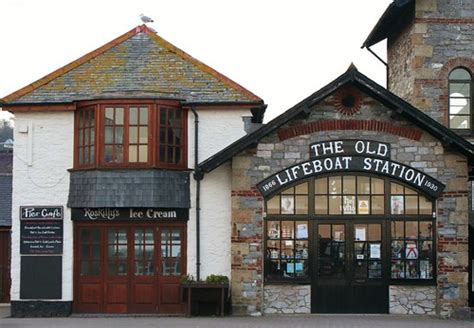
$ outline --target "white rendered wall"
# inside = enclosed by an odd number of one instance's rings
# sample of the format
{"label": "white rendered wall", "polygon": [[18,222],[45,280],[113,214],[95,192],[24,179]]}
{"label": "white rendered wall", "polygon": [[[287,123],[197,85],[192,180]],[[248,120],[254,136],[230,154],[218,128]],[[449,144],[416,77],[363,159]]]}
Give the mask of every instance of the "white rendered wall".
{"label": "white rendered wall", "polygon": [[[232,109],[228,107],[216,108],[200,108],[196,110],[199,116],[199,125],[198,129],[199,149],[198,161],[202,162],[246,134],[242,118],[251,116],[250,109]],[[193,112],[189,111],[188,118],[188,167],[194,168],[194,129],[195,125]]]}
{"label": "white rendered wall", "polygon": [[12,219],[11,294],[11,300],[20,300],[20,233],[19,210],[20,206],[37,205],[64,206],[64,222],[62,280],[62,300],[71,302],[73,295],[72,290],[73,268],[73,226],[70,217],[70,211],[66,206],[69,190],[69,174],[67,170],[73,167],[73,125],[74,117],[73,112],[38,112],[34,113],[15,113],[13,172]]}
{"label": "white rendered wall", "polygon": [[[226,163],[221,166],[210,173],[205,175],[201,183],[201,201],[200,224],[200,241],[201,279],[205,279],[208,275],[213,274],[227,275],[230,279],[231,269],[231,168],[230,163]],[[188,236],[187,271],[196,278],[196,214],[195,209],[196,183],[194,179],[191,180],[191,200],[190,219],[188,223]]]}

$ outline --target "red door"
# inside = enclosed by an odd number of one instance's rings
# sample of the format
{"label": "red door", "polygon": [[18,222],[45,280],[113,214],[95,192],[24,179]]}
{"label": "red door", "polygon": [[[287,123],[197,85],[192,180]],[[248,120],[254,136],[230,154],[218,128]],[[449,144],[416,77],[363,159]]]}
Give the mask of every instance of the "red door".
{"label": "red door", "polygon": [[160,313],[169,314],[184,313],[184,308],[180,301],[180,277],[186,273],[185,260],[186,248],[185,237],[186,229],[184,224],[155,224],[151,225],[121,224],[109,225],[97,223],[76,225],[75,238],[75,311],[85,313]]}
{"label": "red door", "polygon": [[0,231],[0,303],[6,303],[10,302],[10,230],[6,231]]}
{"label": "red door", "polygon": [[160,270],[159,279],[160,283],[159,298],[159,303],[158,308],[160,313],[168,313],[172,314],[185,312],[180,299],[180,278],[186,272],[185,263],[182,256],[185,250],[185,232],[183,227],[175,226],[166,226],[160,228],[159,240],[161,252],[160,253]]}

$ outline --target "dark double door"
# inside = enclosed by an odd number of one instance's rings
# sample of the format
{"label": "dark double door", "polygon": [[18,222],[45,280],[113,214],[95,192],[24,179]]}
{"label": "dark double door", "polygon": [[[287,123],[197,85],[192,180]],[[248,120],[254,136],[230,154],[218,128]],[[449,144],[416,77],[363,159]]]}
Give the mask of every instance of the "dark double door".
{"label": "dark double door", "polygon": [[387,277],[387,248],[384,242],[387,238],[386,234],[385,223],[381,221],[360,222],[349,220],[315,223],[314,236],[315,245],[312,284],[312,312],[319,313],[388,313],[389,307],[389,301]]}
{"label": "dark double door", "polygon": [[183,313],[183,307],[180,297],[180,276],[186,272],[185,264],[186,260],[185,225],[181,224],[137,225],[122,224],[110,225],[89,224],[75,226],[75,312],[84,313],[157,313],[170,314]]}
{"label": "dark double door", "polygon": [[10,237],[11,235],[10,230],[0,230],[0,303],[6,303],[10,302]]}

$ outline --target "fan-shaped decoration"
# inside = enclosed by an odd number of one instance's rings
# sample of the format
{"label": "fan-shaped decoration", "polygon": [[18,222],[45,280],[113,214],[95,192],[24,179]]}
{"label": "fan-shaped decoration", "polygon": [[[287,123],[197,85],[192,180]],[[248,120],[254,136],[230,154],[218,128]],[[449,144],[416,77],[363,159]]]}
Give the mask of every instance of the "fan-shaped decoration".
{"label": "fan-shaped decoration", "polygon": [[350,87],[341,90],[336,93],[335,98],[335,107],[337,111],[345,115],[349,115],[351,116],[359,112],[361,107],[361,94],[357,89]]}

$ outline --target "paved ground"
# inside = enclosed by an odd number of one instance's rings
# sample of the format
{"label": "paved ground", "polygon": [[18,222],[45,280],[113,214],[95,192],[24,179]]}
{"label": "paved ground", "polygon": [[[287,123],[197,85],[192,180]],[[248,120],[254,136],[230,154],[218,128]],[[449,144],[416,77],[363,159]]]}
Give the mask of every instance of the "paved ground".
{"label": "paved ground", "polygon": [[298,328],[309,327],[326,328],[339,328],[343,327],[360,328],[400,328],[404,327],[417,328],[449,328],[474,327],[474,323],[467,321],[443,320],[432,318],[412,316],[377,315],[315,315],[293,316],[248,317],[204,318],[150,317],[124,317],[90,318],[81,317],[61,318],[32,318],[26,319],[8,318],[9,308],[0,306],[0,328],[57,328],[61,327],[84,328],[131,328],[168,328],[172,327],[195,328],[258,328],[262,327],[281,328],[285,327]]}

